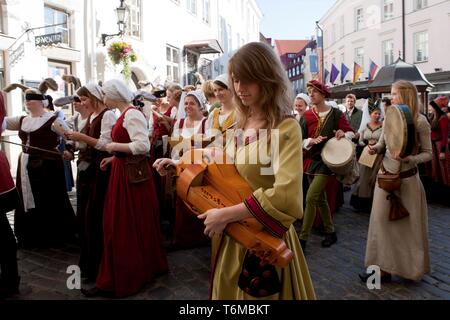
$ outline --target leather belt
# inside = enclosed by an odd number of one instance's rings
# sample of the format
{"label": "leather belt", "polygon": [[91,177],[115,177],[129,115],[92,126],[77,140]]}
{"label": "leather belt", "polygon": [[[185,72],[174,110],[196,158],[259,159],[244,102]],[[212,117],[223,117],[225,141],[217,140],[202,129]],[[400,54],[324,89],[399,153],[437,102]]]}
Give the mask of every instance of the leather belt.
{"label": "leather belt", "polygon": [[407,171],[401,172],[400,174],[400,178],[402,179],[406,179],[414,176],[418,173],[418,169],[416,168],[412,168],[414,169],[411,169]]}

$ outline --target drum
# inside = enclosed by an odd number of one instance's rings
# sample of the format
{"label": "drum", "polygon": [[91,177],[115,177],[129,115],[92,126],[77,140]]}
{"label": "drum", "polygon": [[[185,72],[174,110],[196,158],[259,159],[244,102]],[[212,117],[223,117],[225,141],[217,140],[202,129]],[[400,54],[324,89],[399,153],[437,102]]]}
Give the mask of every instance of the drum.
{"label": "drum", "polygon": [[336,138],[332,138],[327,142],[322,151],[321,156],[323,161],[332,172],[340,176],[344,176],[351,172],[354,165],[355,153],[355,147],[352,142],[345,138],[338,140]]}
{"label": "drum", "polygon": [[390,106],[386,111],[384,126],[384,136],[386,145],[391,154],[399,153],[401,158],[411,155],[416,144],[416,132],[412,114],[408,106],[404,105]]}

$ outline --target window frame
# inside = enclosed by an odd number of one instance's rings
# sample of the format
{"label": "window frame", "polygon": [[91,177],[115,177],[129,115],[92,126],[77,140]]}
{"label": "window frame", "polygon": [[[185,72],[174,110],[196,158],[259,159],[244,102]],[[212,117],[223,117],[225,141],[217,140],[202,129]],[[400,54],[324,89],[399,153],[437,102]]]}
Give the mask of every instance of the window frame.
{"label": "window frame", "polygon": [[[359,7],[355,8],[355,31],[359,31],[363,29],[364,27],[364,8],[362,7]],[[359,21],[358,11],[361,11],[361,16],[360,14],[361,19]]]}
{"label": "window frame", "polygon": [[197,0],[186,0],[186,7],[188,12],[194,16],[198,17],[198,5]]}
{"label": "window frame", "polygon": [[[413,47],[414,57],[414,63],[425,63],[429,61],[429,35],[428,30],[424,30],[416,32],[413,35],[413,43],[414,49]],[[418,57],[418,53],[419,45],[422,45],[424,42],[426,46],[425,51],[423,55],[424,58],[421,60],[417,59]],[[426,41],[425,41],[418,43],[418,37],[423,34],[426,35]]]}
{"label": "window frame", "polygon": [[[416,11],[422,10],[428,7],[428,0],[414,0],[413,8],[415,12]],[[419,6],[419,2],[420,4],[420,9]]]}
{"label": "window frame", "polygon": [[[135,0],[138,4],[138,5],[127,3],[128,11],[128,21],[126,22],[127,26],[126,33],[127,36],[138,40],[142,39],[142,20],[143,22],[142,16],[143,12],[142,8],[143,2],[142,0]],[[138,26],[138,35],[133,34],[133,27],[134,25]],[[137,12],[138,21],[137,24],[134,20],[133,12]]]}
{"label": "window frame", "polygon": [[[170,75],[168,71],[167,74],[167,78],[171,77],[172,81],[176,83],[180,83],[181,78],[180,77],[181,73],[180,72],[181,57],[181,53],[180,49],[176,47],[169,44],[166,44],[166,71],[171,70]],[[175,52],[176,52],[178,57],[178,61],[175,61],[174,51]],[[177,73],[175,78],[175,76],[174,68],[177,68]],[[170,50],[170,58],[169,60],[168,54],[168,50]]]}
{"label": "window frame", "polygon": [[[52,17],[53,22],[47,25],[49,25],[58,24],[56,21],[56,15],[57,13],[61,13],[66,16],[65,27],[63,25],[45,28],[44,29],[45,34],[48,34],[57,33],[61,32],[63,36],[62,37],[64,40],[64,34],[68,35],[67,36],[67,42],[62,42],[60,43],[64,46],[71,47],[72,42],[71,39],[71,32],[69,26],[69,25],[71,18],[71,14],[65,10],[64,9],[53,6],[46,4],[44,4],[44,22],[46,26],[47,24],[46,19],[46,10],[52,10],[53,12],[53,19]],[[53,30],[51,31],[48,30]]]}
{"label": "window frame", "polygon": [[[394,48],[395,50],[395,44],[394,39],[389,39],[382,41],[382,58],[383,66],[386,66],[391,64],[395,62],[394,60],[395,58],[395,53]],[[385,59],[387,58],[389,54],[387,51],[388,47],[387,44],[391,44],[392,46],[391,53],[388,59],[390,60]]]}
{"label": "window frame", "polygon": [[[364,67],[365,60],[364,62],[365,51],[364,47],[358,47],[354,49],[354,61],[359,64],[361,68],[363,73],[365,72],[365,65]],[[362,49],[362,55],[360,55],[358,54],[358,50],[359,50]],[[358,57],[361,57],[361,59],[358,59]]]}
{"label": "window frame", "polygon": [[[383,1],[382,6],[382,21],[388,21],[394,18],[394,0],[381,0]],[[385,14],[389,11],[386,11],[386,7],[389,7],[390,5],[391,9],[389,16],[388,16]]]}

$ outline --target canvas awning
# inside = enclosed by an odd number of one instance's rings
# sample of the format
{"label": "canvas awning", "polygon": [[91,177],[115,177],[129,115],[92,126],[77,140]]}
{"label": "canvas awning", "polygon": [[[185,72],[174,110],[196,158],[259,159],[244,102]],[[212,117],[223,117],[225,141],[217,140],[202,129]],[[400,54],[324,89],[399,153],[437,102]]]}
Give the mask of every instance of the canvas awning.
{"label": "canvas awning", "polygon": [[368,88],[371,93],[385,93],[391,91],[392,84],[400,80],[405,80],[410,82],[414,84],[417,88],[419,92],[425,92],[430,88],[434,87],[416,65],[406,63],[400,57],[396,62],[390,65],[381,68],[374,80],[371,84],[369,84]]}
{"label": "canvas awning", "polygon": [[356,84],[350,83],[343,84],[338,86],[332,87],[330,89],[332,96],[333,99],[343,99],[349,94],[353,94],[355,95],[357,99],[366,99],[370,97],[370,93],[367,87],[368,87],[368,81],[363,81],[361,82],[357,82]]}
{"label": "canvas awning", "polygon": [[214,39],[209,39],[211,40],[201,40],[193,41],[185,45],[185,48],[195,52],[199,54],[218,54],[223,53],[223,51],[218,41]]}

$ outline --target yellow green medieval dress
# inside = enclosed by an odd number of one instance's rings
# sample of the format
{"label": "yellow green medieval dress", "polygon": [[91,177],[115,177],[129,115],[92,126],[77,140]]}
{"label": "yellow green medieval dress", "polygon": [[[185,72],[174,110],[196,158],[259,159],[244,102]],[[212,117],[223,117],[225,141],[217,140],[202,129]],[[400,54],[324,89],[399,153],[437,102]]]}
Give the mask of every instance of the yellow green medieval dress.
{"label": "yellow green medieval dress", "polygon": [[[300,146],[302,140],[300,127],[296,119],[288,119],[279,124],[278,130],[273,130],[269,144],[267,138],[261,136],[236,147],[236,166],[239,173],[249,184],[254,191],[253,195],[244,201],[253,216],[266,227],[266,230],[274,235],[283,239],[294,254],[294,258],[286,268],[276,268],[282,285],[280,293],[264,298],[264,300],[303,300],[316,298],[309,272],[293,223],[303,216],[302,196],[302,155]],[[243,292],[238,285],[239,276],[242,270],[242,266],[247,250],[229,236],[224,235],[213,260],[212,277],[212,282],[210,294],[213,300],[250,300],[257,299]],[[272,166],[258,156],[258,161],[252,161],[254,156],[267,149]],[[274,168],[271,174],[265,173],[270,167]]]}

